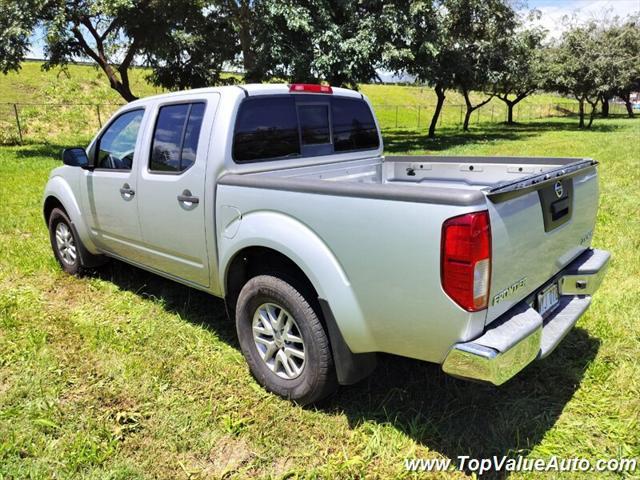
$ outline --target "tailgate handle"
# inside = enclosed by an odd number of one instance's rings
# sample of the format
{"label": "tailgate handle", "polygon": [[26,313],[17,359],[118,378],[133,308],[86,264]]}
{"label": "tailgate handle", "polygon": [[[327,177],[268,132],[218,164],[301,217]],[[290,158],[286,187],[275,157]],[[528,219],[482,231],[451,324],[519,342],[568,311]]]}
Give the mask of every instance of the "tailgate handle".
{"label": "tailgate handle", "polygon": [[551,208],[552,218],[554,221],[560,218],[565,215],[569,212],[569,203],[570,199],[568,197],[557,201],[551,204]]}

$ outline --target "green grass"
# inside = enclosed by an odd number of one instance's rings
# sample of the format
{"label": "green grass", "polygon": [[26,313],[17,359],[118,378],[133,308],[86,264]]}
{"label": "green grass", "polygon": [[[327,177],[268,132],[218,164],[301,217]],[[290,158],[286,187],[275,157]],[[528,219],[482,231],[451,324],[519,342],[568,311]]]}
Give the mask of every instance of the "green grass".
{"label": "green grass", "polygon": [[[88,278],[76,278],[63,274],[53,259],[40,209],[41,194],[50,169],[58,165],[59,144],[33,144],[0,148],[0,478],[206,478],[233,477],[386,478],[403,476],[403,458],[507,455],[535,457],[640,457],[640,192],[639,153],[640,120],[616,119],[598,121],[590,131],[578,131],[574,120],[556,119],[509,128],[485,126],[462,136],[457,129],[445,129],[435,142],[412,130],[389,130],[385,134],[387,152],[498,155],[590,156],[600,161],[601,203],[593,245],[612,251],[614,261],[588,312],[549,358],[532,365],[500,389],[461,381],[445,376],[436,365],[383,355],[373,376],[354,386],[346,387],[318,408],[303,409],[264,392],[250,377],[220,300],[115,261]],[[514,478],[549,477],[543,474],[515,474]]]}

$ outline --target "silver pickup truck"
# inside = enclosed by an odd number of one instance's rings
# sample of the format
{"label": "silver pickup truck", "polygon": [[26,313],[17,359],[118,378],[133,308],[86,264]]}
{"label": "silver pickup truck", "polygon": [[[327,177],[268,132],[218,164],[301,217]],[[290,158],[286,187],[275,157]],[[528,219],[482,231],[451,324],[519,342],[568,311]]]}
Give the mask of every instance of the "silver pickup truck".
{"label": "silver pickup truck", "polygon": [[269,390],[304,405],[319,400],[340,385],[355,383],[373,371],[379,351],[441,364],[444,371],[453,376],[501,385],[536,359],[549,355],[588,307],[609,262],[608,252],[590,248],[598,204],[597,162],[590,159],[561,158],[403,156],[383,157],[383,142],[369,102],[358,92],[314,84],[232,86],[179,92],[142,99],[122,107],[86,148],[65,149],[62,166],[53,170],[44,193],[43,210],[55,256],[64,270],[72,274],[99,265],[110,256],[224,298],[230,317],[235,319],[240,346],[255,379]]}

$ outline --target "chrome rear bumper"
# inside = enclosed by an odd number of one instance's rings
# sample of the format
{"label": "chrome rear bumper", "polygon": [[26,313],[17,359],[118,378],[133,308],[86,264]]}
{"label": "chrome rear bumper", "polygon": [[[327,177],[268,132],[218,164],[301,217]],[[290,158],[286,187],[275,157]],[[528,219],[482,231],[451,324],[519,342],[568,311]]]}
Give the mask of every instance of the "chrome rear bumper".
{"label": "chrome rear bumper", "polygon": [[552,352],[590,305],[592,295],[601,283],[610,259],[610,253],[601,250],[591,249],[583,253],[555,277],[559,287],[560,297],[559,306],[545,319],[534,308],[533,294],[491,324],[480,337],[468,342],[455,344],[445,359],[442,367],[445,372],[453,376],[500,385],[511,378],[537,358],[544,358]]}

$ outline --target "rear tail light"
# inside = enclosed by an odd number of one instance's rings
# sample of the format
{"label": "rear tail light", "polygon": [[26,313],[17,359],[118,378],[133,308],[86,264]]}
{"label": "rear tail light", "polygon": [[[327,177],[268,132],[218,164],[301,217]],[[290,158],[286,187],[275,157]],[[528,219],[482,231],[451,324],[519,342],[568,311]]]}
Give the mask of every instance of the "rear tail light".
{"label": "rear tail light", "polygon": [[441,280],[444,291],[459,305],[467,311],[478,311],[487,307],[490,283],[491,265],[491,232],[488,211],[481,211],[450,218],[444,222],[442,230],[441,261]]}
{"label": "rear tail light", "polygon": [[317,93],[332,94],[333,92],[331,86],[326,85],[314,84],[291,84],[289,90],[290,93],[300,92],[309,93]]}

